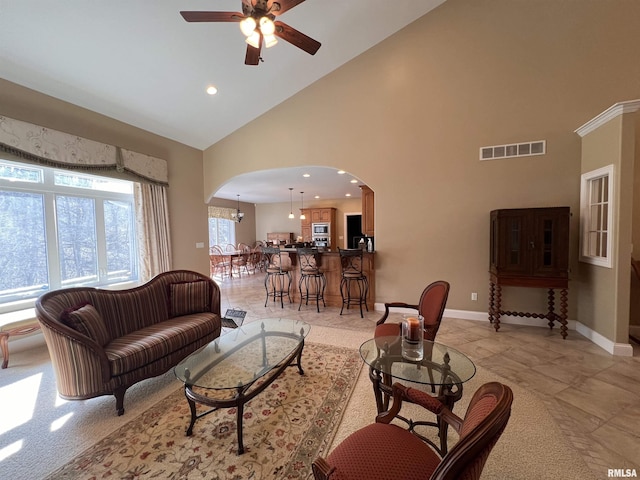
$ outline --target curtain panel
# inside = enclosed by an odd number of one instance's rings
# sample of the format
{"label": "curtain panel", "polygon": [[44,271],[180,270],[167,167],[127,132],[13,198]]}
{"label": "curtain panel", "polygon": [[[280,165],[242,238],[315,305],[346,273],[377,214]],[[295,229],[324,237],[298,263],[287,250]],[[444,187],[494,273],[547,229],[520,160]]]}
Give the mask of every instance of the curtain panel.
{"label": "curtain panel", "polygon": [[68,169],[77,169],[87,171],[114,171],[120,173],[127,173],[139,181],[168,186],[168,168],[165,160],[76,136],[2,116],[0,116],[0,150],[27,162]]}
{"label": "curtain panel", "polygon": [[208,206],[208,218],[219,218],[234,221],[238,220],[231,215],[236,213],[237,209],[226,208],[224,207]]}
{"label": "curtain panel", "polygon": [[165,187],[159,185],[140,183],[135,183],[134,188],[134,194],[136,214],[136,227],[139,256],[139,272],[141,281],[146,282],[159,273],[171,270],[172,266],[167,194]]}

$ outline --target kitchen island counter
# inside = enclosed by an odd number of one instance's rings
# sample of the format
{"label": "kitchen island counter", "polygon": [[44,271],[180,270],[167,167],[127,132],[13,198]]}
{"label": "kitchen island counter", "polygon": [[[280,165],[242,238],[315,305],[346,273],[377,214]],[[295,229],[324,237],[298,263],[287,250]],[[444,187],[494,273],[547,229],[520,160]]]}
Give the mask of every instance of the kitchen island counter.
{"label": "kitchen island counter", "polygon": [[[320,268],[324,272],[326,279],[326,287],[324,295],[326,306],[341,307],[342,303],[342,297],[340,292],[341,274],[341,259],[338,251],[319,251],[318,255]],[[374,310],[375,298],[375,252],[364,252],[363,259],[363,270],[368,279],[369,285],[369,292],[367,300],[367,306],[370,312]],[[300,275],[298,261],[295,248],[281,248],[282,252],[289,255],[291,259],[293,268],[291,273],[293,280],[291,288],[291,292],[293,301],[299,303],[300,299],[299,285]],[[346,307],[343,314],[347,312]],[[355,310],[359,315],[359,310]]]}

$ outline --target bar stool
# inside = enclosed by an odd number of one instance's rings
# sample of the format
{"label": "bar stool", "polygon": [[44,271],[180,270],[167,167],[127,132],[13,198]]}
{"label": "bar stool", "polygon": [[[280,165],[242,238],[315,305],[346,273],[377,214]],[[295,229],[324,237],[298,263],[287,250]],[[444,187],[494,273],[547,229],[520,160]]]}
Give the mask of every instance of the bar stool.
{"label": "bar stool", "polygon": [[283,297],[287,296],[291,304],[290,288],[292,280],[291,273],[291,262],[288,256],[283,259],[279,247],[263,247],[262,252],[264,256],[266,269],[265,284],[267,295],[265,302],[265,308],[271,295],[275,303],[277,297],[281,299],[281,307],[284,308]]}
{"label": "bar stool", "polygon": [[[342,315],[345,304],[349,310],[350,305],[359,305],[361,318],[363,318],[362,304],[364,304],[367,311],[368,311],[367,301],[369,285],[367,276],[363,273],[363,250],[359,249],[342,249],[338,248],[341,261],[342,274],[341,277],[340,291],[342,298],[342,306],[340,315]],[[357,289],[357,295],[352,295],[352,289]]]}
{"label": "bar stool", "polygon": [[[318,306],[321,299],[325,308],[326,306],[324,299],[324,293],[326,285],[326,278],[323,272],[318,265],[317,249],[311,248],[298,248],[297,252],[300,269],[299,289],[300,295],[300,304],[298,310],[300,310],[304,299],[307,306],[310,299],[315,300],[318,314],[320,311]],[[303,293],[303,284],[305,290]]]}

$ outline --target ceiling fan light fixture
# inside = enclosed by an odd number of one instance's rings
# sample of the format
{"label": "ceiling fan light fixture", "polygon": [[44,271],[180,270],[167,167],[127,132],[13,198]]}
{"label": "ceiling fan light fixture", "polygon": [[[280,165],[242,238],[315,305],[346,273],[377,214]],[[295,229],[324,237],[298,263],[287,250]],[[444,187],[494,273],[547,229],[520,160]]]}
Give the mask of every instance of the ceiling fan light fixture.
{"label": "ceiling fan light fixture", "polygon": [[278,42],[277,38],[273,35],[264,35],[265,47],[268,48],[269,48],[277,44]]}
{"label": "ceiling fan light fixture", "polygon": [[275,25],[273,21],[269,18],[265,16],[260,19],[260,29],[263,35],[273,35],[275,32]]}
{"label": "ceiling fan light fixture", "polygon": [[239,25],[241,30],[243,34],[247,37],[251,36],[254,32],[256,28],[257,25],[255,19],[251,17],[246,17],[245,19],[241,21]]}
{"label": "ceiling fan light fixture", "polygon": [[261,34],[256,31],[254,31],[251,35],[246,38],[246,43],[250,45],[255,48],[259,48],[260,46],[260,35]]}

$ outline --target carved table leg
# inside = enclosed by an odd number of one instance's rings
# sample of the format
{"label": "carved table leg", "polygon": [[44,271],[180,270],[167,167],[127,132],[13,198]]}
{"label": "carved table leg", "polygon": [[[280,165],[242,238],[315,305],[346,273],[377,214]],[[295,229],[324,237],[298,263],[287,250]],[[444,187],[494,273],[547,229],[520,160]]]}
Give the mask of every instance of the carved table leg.
{"label": "carved table leg", "polygon": [[500,327],[501,305],[501,285],[498,284],[496,290],[496,295],[494,311],[495,312],[494,321],[494,326],[496,333]]}
{"label": "carved table leg", "polygon": [[492,282],[490,282],[489,304],[489,309],[488,311],[490,324],[494,322],[494,308],[495,304],[494,300],[495,288],[495,284]]}
{"label": "carved table leg", "polygon": [[554,307],[555,303],[554,296],[554,290],[553,288],[549,288],[548,293],[548,313],[547,317],[549,321],[548,324],[549,328],[552,329],[554,325],[554,321],[556,317],[556,315],[554,312]]}
{"label": "carved table leg", "polygon": [[563,339],[566,339],[567,335],[567,315],[568,307],[567,309],[568,301],[567,303],[568,296],[568,292],[566,288],[561,290],[561,296],[560,309],[561,315],[559,316],[559,320],[561,324],[561,328],[560,328]]}

